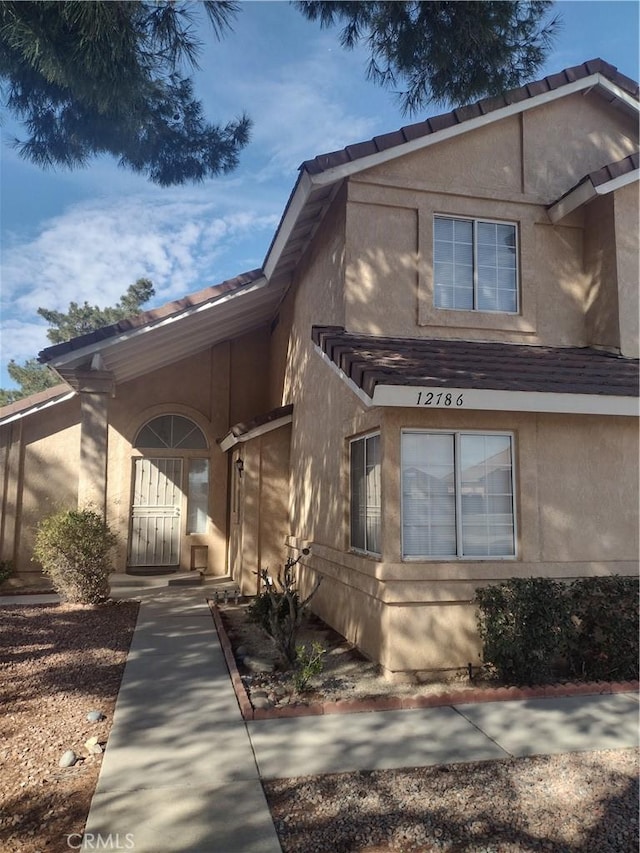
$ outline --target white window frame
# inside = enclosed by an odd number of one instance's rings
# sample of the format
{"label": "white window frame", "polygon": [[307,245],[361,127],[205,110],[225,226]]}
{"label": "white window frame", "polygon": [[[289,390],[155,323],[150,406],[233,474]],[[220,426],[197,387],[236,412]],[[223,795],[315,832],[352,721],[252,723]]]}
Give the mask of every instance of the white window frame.
{"label": "white window frame", "polygon": [[[515,434],[511,431],[483,430],[429,429],[407,428],[401,430],[400,463],[400,515],[401,557],[404,562],[458,562],[515,561],[519,559],[516,488],[517,484],[516,473]],[[404,538],[404,467],[403,460],[404,446],[403,437],[407,434],[447,435],[454,437],[454,464],[455,500],[456,554],[448,555],[405,555]],[[462,520],[461,505],[462,497],[460,485],[459,450],[460,437],[465,435],[478,436],[509,436],[511,451],[511,478],[514,552],[512,555],[500,555],[490,556],[461,554],[462,546]]]}
{"label": "white window frame", "polygon": [[[480,314],[488,314],[514,316],[520,314],[521,304],[521,297],[520,290],[521,286],[519,240],[519,223],[515,221],[480,217],[473,217],[447,214],[443,213],[435,213],[433,219],[433,306],[438,311],[470,311]],[[471,222],[473,227],[473,270],[472,274],[473,288],[473,307],[467,308],[444,307],[436,305],[435,258],[435,219],[456,220],[460,221]],[[497,309],[483,309],[476,307],[478,302],[478,266],[477,249],[478,245],[477,234],[478,224],[485,224],[508,225],[515,228],[515,263],[516,285],[516,307],[514,311],[509,311]]]}
{"label": "white window frame", "polygon": [[363,442],[365,450],[364,456],[365,470],[365,483],[366,481],[366,440],[376,437],[380,440],[380,457],[381,455],[381,432],[378,430],[365,434],[353,437],[349,441],[349,547],[351,551],[370,556],[381,557],[382,517],[382,462],[381,457],[379,462],[380,474],[379,478],[381,507],[380,508],[380,521],[379,540],[380,550],[376,551],[368,549],[366,517],[368,505],[365,505],[365,523],[364,527],[365,539],[365,548],[361,548],[353,544],[352,539],[352,519],[353,487],[351,463],[353,445],[359,442]]}

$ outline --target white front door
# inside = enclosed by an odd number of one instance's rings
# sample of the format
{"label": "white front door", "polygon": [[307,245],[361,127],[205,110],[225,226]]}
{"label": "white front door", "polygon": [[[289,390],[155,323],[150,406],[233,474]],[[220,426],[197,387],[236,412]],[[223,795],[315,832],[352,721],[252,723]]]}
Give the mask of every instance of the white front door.
{"label": "white front door", "polygon": [[180,561],[181,513],[183,499],[182,486],[182,458],[136,458],[135,463],[129,565],[133,567],[152,566],[178,566]]}

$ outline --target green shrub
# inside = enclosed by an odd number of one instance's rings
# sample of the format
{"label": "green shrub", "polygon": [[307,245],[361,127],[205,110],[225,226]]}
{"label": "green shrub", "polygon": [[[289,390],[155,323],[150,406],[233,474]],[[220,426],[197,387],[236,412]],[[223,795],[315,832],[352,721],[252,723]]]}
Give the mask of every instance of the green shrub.
{"label": "green shrub", "polygon": [[479,634],[483,645],[483,661],[503,682],[518,684],[538,684],[568,675],[587,680],[629,680],[638,678],[638,579],[631,577],[608,576],[579,579],[568,585],[546,578],[513,579],[476,590]]}
{"label": "green shrub", "polygon": [[300,693],[304,692],[307,688],[311,679],[322,672],[324,668],[324,657],[326,653],[326,649],[315,640],[310,646],[305,644],[300,645],[296,647],[296,669],[294,675],[294,685],[297,692]]}
{"label": "green shrub", "polygon": [[484,662],[492,668],[499,679],[508,683],[525,684],[539,684],[550,680],[565,631],[566,609],[563,599],[563,585],[548,578],[514,578],[502,583],[478,589],[476,593],[476,601],[479,605],[478,622],[480,637],[482,641]]}
{"label": "green shrub", "polygon": [[50,577],[56,590],[64,600],[73,603],[96,604],[108,597],[109,587],[108,579],[111,568],[109,553],[117,540],[101,516],[89,509],[58,512],[42,520],[37,528],[34,552],[34,557],[42,566],[44,573]]}
{"label": "green shrub", "polygon": [[6,581],[13,573],[13,564],[11,560],[0,560],[0,585]]}
{"label": "green shrub", "polygon": [[589,680],[630,680],[639,678],[639,628],[638,579],[633,577],[610,576],[579,579],[573,582],[567,590],[567,597],[570,616],[566,641],[566,654],[571,673],[575,676]]}

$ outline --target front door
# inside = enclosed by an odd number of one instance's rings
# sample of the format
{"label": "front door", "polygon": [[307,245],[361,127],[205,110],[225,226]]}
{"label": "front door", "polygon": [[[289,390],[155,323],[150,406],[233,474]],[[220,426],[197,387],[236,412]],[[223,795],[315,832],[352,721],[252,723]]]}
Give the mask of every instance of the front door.
{"label": "front door", "polygon": [[181,513],[183,500],[182,485],[182,458],[136,458],[135,463],[129,565],[133,567],[154,566],[178,566],[180,561]]}

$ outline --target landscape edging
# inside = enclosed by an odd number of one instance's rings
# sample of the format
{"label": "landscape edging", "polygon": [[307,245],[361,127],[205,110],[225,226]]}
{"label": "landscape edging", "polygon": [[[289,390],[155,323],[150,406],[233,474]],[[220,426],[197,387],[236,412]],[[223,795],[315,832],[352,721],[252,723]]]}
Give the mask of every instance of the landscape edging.
{"label": "landscape edging", "polygon": [[217,602],[207,599],[212,615],[243,719],[247,721],[295,717],[412,709],[536,698],[551,698],[636,692],[640,689],[640,681],[614,682],[575,682],[564,684],[553,684],[535,687],[514,687],[479,688],[469,691],[454,691],[431,695],[375,697],[369,699],[328,701],[266,709],[253,708],[250,698],[238,669],[231,643],[224,627]]}

